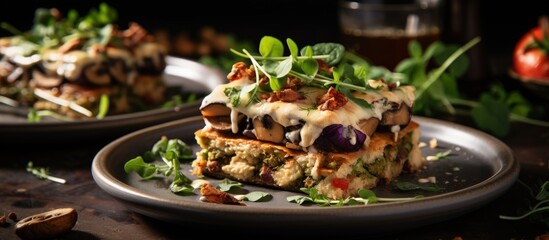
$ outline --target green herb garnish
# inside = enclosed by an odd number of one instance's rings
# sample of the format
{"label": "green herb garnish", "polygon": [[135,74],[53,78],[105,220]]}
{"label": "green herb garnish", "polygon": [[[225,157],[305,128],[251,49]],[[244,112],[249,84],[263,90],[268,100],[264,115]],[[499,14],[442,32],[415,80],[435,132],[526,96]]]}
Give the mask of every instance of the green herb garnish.
{"label": "green herb garnish", "polygon": [[[141,177],[146,180],[159,176],[172,177],[172,182],[170,185],[170,189],[173,193],[182,194],[192,194],[195,189],[191,184],[193,182],[181,172],[180,162],[194,159],[193,152],[191,148],[186,143],[179,139],[169,139],[164,136],[156,142],[148,153],[134,158],[125,163],[124,167],[125,173],[136,172]],[[149,160],[152,158],[161,158],[163,162],[162,164],[158,164],[145,162],[145,158]]]}
{"label": "green herb garnish", "polygon": [[545,181],[538,191],[537,195],[534,196],[533,193],[534,193],[532,189],[524,183],[519,180],[517,182],[521,184],[529,190],[531,197],[537,201],[535,205],[528,208],[528,210],[524,211],[518,215],[514,216],[506,215],[499,215],[499,219],[510,220],[519,220],[527,218],[531,220],[544,223],[549,228],[549,220],[546,215],[549,211],[549,181]]}
{"label": "green herb garnish", "polygon": [[300,190],[309,196],[296,195],[287,197],[287,201],[296,203],[302,205],[307,203],[311,203],[318,204],[321,206],[332,206],[355,205],[362,204],[364,205],[383,202],[391,202],[408,201],[424,197],[421,195],[413,197],[401,198],[389,198],[377,197],[375,193],[368,189],[360,189],[358,192],[359,197],[352,197],[338,200],[334,200],[329,198],[323,194],[319,194],[317,188],[301,188]]}
{"label": "green herb garnish", "polygon": [[29,161],[26,168],[26,171],[31,173],[37,177],[41,179],[45,179],[48,180],[62,184],[66,184],[66,180],[61,178],[55,177],[48,174],[48,170],[46,168],[42,167],[35,167],[32,161]]}
{"label": "green herb garnish", "polygon": [[[258,191],[254,191],[246,194],[242,194],[234,195],[235,198],[241,201],[257,202],[260,201],[268,201],[272,196],[272,195],[266,192]],[[240,190],[242,188],[243,184],[239,182],[231,180],[227,178],[224,178],[217,186],[218,189],[224,192],[228,192]]]}
{"label": "green herb garnish", "polygon": [[218,184],[218,189],[222,191],[227,192],[231,190],[233,188],[240,188],[242,185],[242,183],[225,178]]}
{"label": "green herb garnish", "polygon": [[[152,146],[151,150],[147,151],[141,156],[136,157],[126,162],[124,168],[126,173],[136,172],[143,180],[150,180],[159,177],[167,177],[171,178],[170,191],[176,194],[183,195],[192,195],[196,189],[198,189],[206,182],[198,180],[192,181],[181,171],[180,163],[195,159],[193,151],[186,143],[179,139],[169,139],[164,136]],[[251,192],[244,195],[238,195],[237,199],[245,201],[265,201],[272,195],[264,192],[257,191]],[[243,186],[242,183],[225,178],[218,184],[217,188],[223,192],[227,192],[240,189]],[[163,163],[152,163],[159,158],[162,158]]]}
{"label": "green herb garnish", "polygon": [[100,99],[99,106],[99,111],[96,117],[98,119],[103,119],[107,114],[109,110],[109,107],[110,103],[108,95],[104,94],[102,94]]}
{"label": "green herb garnish", "polygon": [[[352,65],[351,58],[345,58],[349,55],[341,44],[335,43],[319,43],[312,46],[306,46],[297,51],[298,47],[296,43],[290,38],[287,39],[287,46],[290,51],[290,55],[284,55],[284,46],[282,42],[276,38],[269,36],[265,36],[261,39],[259,48],[260,56],[254,56],[246,48],[240,52],[231,48],[232,52],[251,61],[256,72],[255,76],[256,80],[255,86],[246,93],[250,95],[251,102],[245,103],[248,104],[259,101],[258,95],[260,92],[277,91],[281,89],[288,76],[296,77],[301,80],[307,85],[325,88],[334,87],[351,100],[364,107],[369,107],[369,103],[361,99],[355,98],[351,93],[354,91],[360,91],[364,92],[374,89],[369,85],[367,80],[374,79],[379,76],[386,76],[385,82],[394,82],[396,78],[391,78],[389,74],[379,74],[382,72],[386,72],[370,66],[358,65]],[[317,60],[321,60],[329,67],[333,67],[333,72],[326,71],[321,69]],[[260,74],[268,78],[269,82],[268,86],[260,87]]]}

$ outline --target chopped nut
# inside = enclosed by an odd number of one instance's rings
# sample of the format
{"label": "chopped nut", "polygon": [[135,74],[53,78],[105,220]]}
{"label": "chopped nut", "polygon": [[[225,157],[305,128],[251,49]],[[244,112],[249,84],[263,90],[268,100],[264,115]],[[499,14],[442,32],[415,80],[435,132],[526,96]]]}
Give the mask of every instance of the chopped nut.
{"label": "chopped nut", "polygon": [[21,238],[26,240],[37,239],[48,239],[55,238],[71,230],[77,222],[77,212],[72,208],[60,208],[24,218],[17,222],[15,233]]}
{"label": "chopped nut", "polygon": [[436,183],[436,177],[434,176],[429,176],[431,177],[422,178],[418,179],[418,182],[421,183]]}
{"label": "chopped nut", "polygon": [[17,217],[15,213],[13,212],[9,212],[7,215],[8,218],[13,221],[17,221]]}
{"label": "chopped nut", "polygon": [[430,140],[429,143],[431,149],[437,148],[437,140],[438,139],[434,138]]}

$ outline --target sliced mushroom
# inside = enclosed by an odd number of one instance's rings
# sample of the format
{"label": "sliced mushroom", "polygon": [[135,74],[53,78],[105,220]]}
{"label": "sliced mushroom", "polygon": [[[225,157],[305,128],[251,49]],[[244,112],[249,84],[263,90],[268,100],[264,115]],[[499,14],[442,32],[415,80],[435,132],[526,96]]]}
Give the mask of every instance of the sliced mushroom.
{"label": "sliced mushroom", "polygon": [[285,142],[286,147],[293,149],[300,150],[302,150],[302,147],[300,146],[299,145],[301,141],[301,130],[305,122],[303,121],[299,121],[302,123],[295,125],[286,127],[285,130],[285,136],[286,144]]}
{"label": "sliced mushroom", "polygon": [[42,56],[43,60],[40,65],[44,69],[44,73],[48,75],[57,75],[57,70],[61,65],[63,62],[62,60],[64,55],[55,50],[48,50],[50,51],[46,51]]}
{"label": "sliced mushroom", "polygon": [[143,74],[148,74],[157,75],[162,73],[166,66],[166,59],[165,61],[166,54],[166,49],[162,45],[155,43],[143,43],[139,45],[134,49],[134,53],[136,60],[136,66],[138,71]]}
{"label": "sliced mushroom", "polygon": [[57,74],[64,76],[68,81],[83,83],[88,82],[97,85],[106,85],[111,82],[111,78],[108,72],[108,64],[99,53],[93,56],[84,51],[76,50],[68,53],[63,56],[63,62],[57,70]]}
{"label": "sliced mushroom", "polygon": [[396,125],[405,126],[410,122],[411,118],[411,111],[410,107],[405,104],[401,104],[400,108],[396,110],[387,111],[383,113],[380,125],[387,126],[392,126]]}
{"label": "sliced mushroom", "polygon": [[[224,105],[224,103],[213,103],[201,108],[200,110],[206,122],[208,122],[215,130],[222,131],[233,131],[233,120],[231,114],[232,110]],[[238,130],[237,132],[246,129],[246,118],[244,114],[238,112],[236,120],[236,126]]]}
{"label": "sliced mushroom", "polygon": [[75,225],[77,221],[77,212],[72,208],[61,208],[27,217],[17,222],[15,233],[21,238],[26,240],[35,239],[53,239],[71,230]]}
{"label": "sliced mushroom", "polygon": [[232,130],[232,126],[231,119],[229,116],[211,116],[209,117],[204,117],[207,122],[211,125],[213,129],[220,131],[230,131]]}
{"label": "sliced mushroom", "polygon": [[232,123],[230,115],[232,110],[226,106],[222,103],[212,103],[200,109],[201,113],[204,118],[213,128],[217,130],[224,131],[232,130]]}
{"label": "sliced mushroom", "polygon": [[365,134],[369,136],[371,136],[375,131],[380,121],[378,118],[372,117],[368,119],[363,119],[359,121],[359,126],[361,131]]}
{"label": "sliced mushroom", "polygon": [[257,139],[256,137],[254,128],[253,123],[253,119],[251,118],[247,118],[246,123],[246,125],[242,133],[245,137],[252,139]]}
{"label": "sliced mushroom", "polygon": [[108,72],[108,68],[106,63],[102,61],[94,61],[94,62],[83,67],[83,76],[87,81],[96,85],[107,85],[111,82],[111,78]]}
{"label": "sliced mushroom", "polygon": [[128,83],[128,72],[129,74],[128,68],[123,60],[119,59],[109,59],[109,72],[113,78],[119,82],[124,84]]}
{"label": "sliced mushroom", "polygon": [[82,69],[84,65],[91,61],[89,55],[84,51],[79,50],[75,50],[67,53],[62,58],[62,62],[57,69],[57,74],[65,78],[70,81],[76,81],[81,75]]}
{"label": "sliced mushroom", "polygon": [[232,110],[223,103],[212,103],[203,107],[200,109],[201,113],[204,117],[227,116],[230,116]]}
{"label": "sliced mushroom", "polygon": [[130,71],[132,64],[133,66],[131,53],[129,51],[122,49],[109,47],[106,51],[109,64],[109,72],[114,79],[121,83],[128,84],[128,75]]}
{"label": "sliced mushroom", "polygon": [[52,88],[61,85],[63,79],[61,76],[55,75],[47,75],[43,73],[39,70],[38,69],[34,69],[33,71],[32,69],[32,77],[38,87],[48,88]]}
{"label": "sliced mushroom", "polygon": [[12,61],[18,65],[19,66],[24,68],[28,68],[36,64],[41,61],[41,59],[40,55],[36,54],[32,54],[34,55],[28,56],[18,55],[14,57],[13,57]]}
{"label": "sliced mushroom", "polygon": [[282,125],[274,121],[270,115],[265,115],[261,117],[255,117],[253,120],[253,124],[255,132],[256,138],[259,140],[272,142],[277,143],[282,143],[285,135],[284,128]]}

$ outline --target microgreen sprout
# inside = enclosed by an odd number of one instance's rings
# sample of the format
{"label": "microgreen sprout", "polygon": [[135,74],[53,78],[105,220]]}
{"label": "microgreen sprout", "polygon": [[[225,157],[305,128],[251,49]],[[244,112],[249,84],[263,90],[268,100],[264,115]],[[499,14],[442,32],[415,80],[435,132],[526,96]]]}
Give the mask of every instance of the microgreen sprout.
{"label": "microgreen sprout", "polygon": [[96,116],[97,119],[102,119],[108,114],[109,108],[110,103],[108,95],[104,94],[102,94],[100,99],[99,106],[99,111],[97,115]]}
{"label": "microgreen sprout", "polygon": [[64,184],[66,183],[66,180],[61,178],[55,177],[48,174],[48,170],[46,168],[42,167],[35,167],[32,161],[29,161],[26,168],[27,172],[29,172],[41,179],[44,179],[52,181],[57,183]]}
{"label": "microgreen sprout", "polygon": [[426,160],[431,161],[433,161],[447,158],[452,152],[451,149],[450,150],[439,152],[438,151],[435,155],[429,156],[426,157]]}
{"label": "microgreen sprout", "polygon": [[528,189],[530,193],[534,199],[538,202],[534,206],[523,212],[515,216],[507,215],[499,215],[499,218],[505,220],[520,220],[525,218],[529,218],[532,220],[539,221],[543,223],[549,228],[549,221],[545,214],[549,213],[549,181],[545,181],[538,191],[537,195],[533,196],[533,190],[529,186],[522,182],[521,180],[516,181],[521,184]]}
{"label": "microgreen sprout", "polygon": [[[287,46],[290,51],[290,55],[285,56],[282,42],[276,38],[269,36],[265,36],[261,39],[259,50],[261,56],[253,55],[246,49],[242,49],[242,53],[231,48],[231,51],[239,56],[249,59],[254,67],[256,80],[255,87],[248,92],[252,101],[245,104],[249,104],[258,100],[257,95],[262,91],[276,91],[280,90],[285,82],[285,77],[292,76],[302,80],[305,84],[325,88],[334,87],[351,100],[364,107],[369,108],[369,103],[352,95],[352,91],[367,91],[372,90],[367,81],[379,73],[373,68],[355,65],[342,61],[345,55],[345,49],[341,44],[335,43],[319,43],[312,46],[306,46],[297,51],[298,47],[296,43],[290,38],[287,39]],[[259,88],[260,74],[267,77],[269,81],[268,89]],[[330,67],[334,67],[333,73],[322,69],[321,69],[317,60],[321,60]],[[392,79],[384,79],[388,82]]]}

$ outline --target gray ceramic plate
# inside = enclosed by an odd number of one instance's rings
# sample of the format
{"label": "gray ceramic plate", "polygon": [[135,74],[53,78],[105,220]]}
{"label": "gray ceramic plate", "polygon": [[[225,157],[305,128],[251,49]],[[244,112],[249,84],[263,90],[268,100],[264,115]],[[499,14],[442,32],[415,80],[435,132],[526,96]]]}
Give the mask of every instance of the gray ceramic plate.
{"label": "gray ceramic plate", "polygon": [[[3,105],[0,113],[0,131],[2,135],[0,142],[14,143],[19,142],[33,142],[33,139],[42,140],[47,139],[51,142],[82,140],[105,139],[111,138],[111,140],[138,129],[199,114],[200,99],[192,103],[186,103],[173,108],[157,109],[120,115],[108,116],[103,119],[79,120],[67,122],[59,121],[45,121],[37,123],[27,123],[25,109],[10,109]],[[167,57],[167,66],[164,73],[164,78],[169,87],[174,88],[181,87],[182,91],[203,94],[207,94],[217,85],[226,81],[226,75],[220,71],[191,60],[173,57]]]}
{"label": "gray ceramic plate", "polygon": [[438,139],[438,148],[424,147],[422,151],[426,156],[451,149],[452,153],[448,158],[435,161],[430,161],[426,169],[418,174],[401,175],[397,181],[416,181],[420,178],[435,177],[439,186],[444,187],[444,191],[434,193],[426,192],[401,192],[392,190],[390,186],[381,186],[374,189],[378,197],[407,197],[422,194],[425,198],[404,202],[382,203],[368,205],[335,207],[303,206],[286,201],[286,197],[299,194],[295,193],[245,185],[244,189],[251,191],[265,191],[271,193],[273,197],[269,202],[246,202],[247,206],[226,205],[201,202],[197,196],[179,196],[170,192],[162,180],[144,181],[135,173],[126,174],[123,169],[124,163],[150,149],[160,137],[178,138],[196,147],[193,132],[204,126],[202,118],[198,116],[183,119],[147,128],[124,136],[107,145],[95,156],[92,166],[92,174],[97,184],[108,193],[126,204],[129,209],[150,217],[176,223],[214,224],[228,226],[246,226],[246,229],[269,226],[278,229],[316,229],[317,233],[340,231],[346,232],[375,233],[386,231],[396,231],[446,220],[473,210],[495,199],[507,190],[515,181],[519,172],[519,166],[509,147],[493,137],[477,130],[448,122],[421,117],[413,117],[421,126],[422,136],[421,141],[427,143],[434,138]]}

